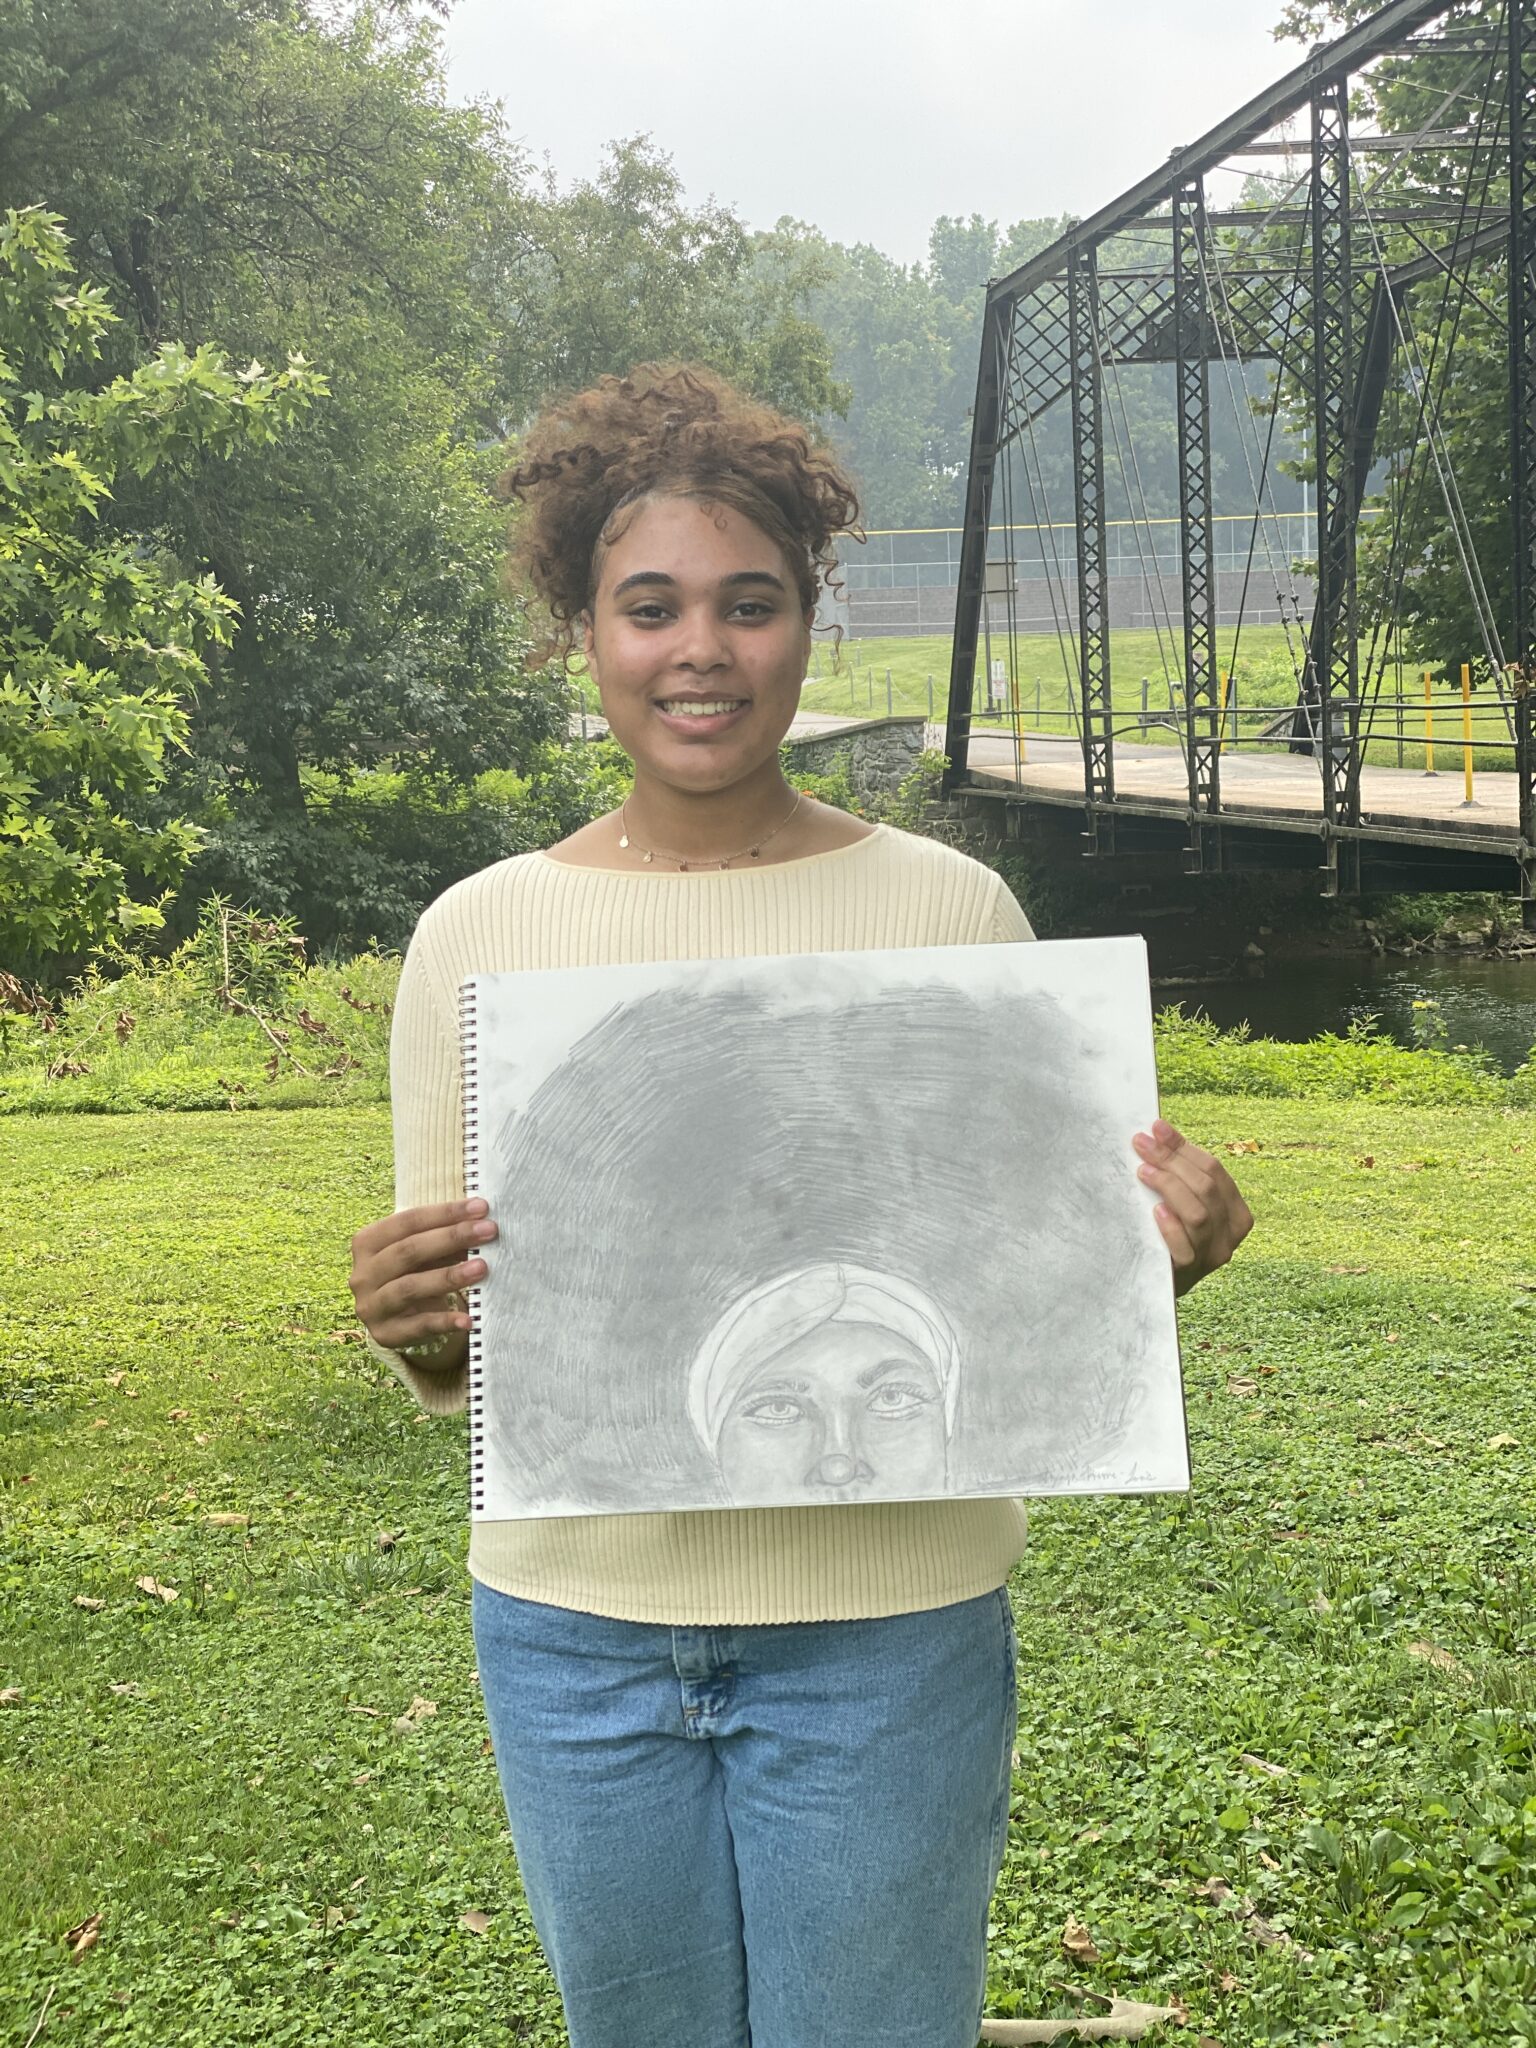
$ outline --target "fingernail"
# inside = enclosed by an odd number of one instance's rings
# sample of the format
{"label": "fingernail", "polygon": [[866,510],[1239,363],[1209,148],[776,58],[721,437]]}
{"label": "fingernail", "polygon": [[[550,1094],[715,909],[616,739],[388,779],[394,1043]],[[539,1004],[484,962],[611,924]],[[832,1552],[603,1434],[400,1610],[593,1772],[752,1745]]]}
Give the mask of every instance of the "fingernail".
{"label": "fingernail", "polygon": [[465,1201],[462,1207],[462,1213],[467,1216],[480,1216],[487,1213],[488,1205],[484,1198],[476,1197]]}
{"label": "fingernail", "polygon": [[1150,1182],[1154,1176],[1155,1170],[1147,1165],[1140,1165],[1137,1170],[1137,1177],[1145,1182]]}

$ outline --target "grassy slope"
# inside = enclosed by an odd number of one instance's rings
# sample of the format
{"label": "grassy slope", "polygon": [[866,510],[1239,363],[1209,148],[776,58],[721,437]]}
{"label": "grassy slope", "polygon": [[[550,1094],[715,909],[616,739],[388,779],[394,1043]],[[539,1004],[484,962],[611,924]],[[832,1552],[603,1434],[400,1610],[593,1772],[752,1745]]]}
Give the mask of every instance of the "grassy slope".
{"label": "grassy slope", "polygon": [[[45,2041],[321,2047],[560,2041],[556,2007],[518,1892],[473,1675],[463,1552],[463,1423],[429,1424],[345,1335],[345,1236],[389,1199],[387,1112],[366,1107],[307,1113],[7,1120],[0,1433],[0,1682],[23,1696],[0,1714],[0,2015],[21,2042],[55,1984]],[[1044,1504],[1014,1586],[1024,1655],[1015,1818],[994,1920],[992,2010],[1071,2010],[1053,1985],[1182,1997],[1223,2048],[1264,2040],[1411,2044],[1536,2041],[1536,1784],[1531,1741],[1536,1604],[1527,1574],[1536,1419],[1536,1114],[1194,1096],[1169,1106],[1206,1143],[1263,1143],[1235,1161],[1262,1225],[1239,1264],[1191,1297],[1184,1319],[1196,1490],[1192,1500]],[[1082,1969],[1057,1946],[1069,1911],[1088,1923],[1104,1961]],[[70,1964],[60,1935],[97,1911],[100,1945]],[[408,1736],[390,1726],[419,1694],[439,1707]],[[141,1574],[180,1589],[174,1605],[133,1590]],[[211,1526],[210,1512],[249,1514],[248,1529]],[[459,1926],[467,1909],[493,1916],[483,1936]],[[1234,1888],[1223,1902],[1196,1889],[1216,1874]]]}
{"label": "grassy slope", "polygon": [[[942,721],[947,706],[951,641],[945,635],[849,640],[835,658],[830,640],[817,644],[803,709],[863,718],[886,715],[888,670],[891,709],[897,713],[927,712],[932,677],[934,716]],[[1148,678],[1150,711],[1167,711],[1168,643],[1149,630],[1125,629],[1110,634],[1111,679],[1118,731],[1127,741],[1173,745],[1177,736],[1161,727],[1138,731],[1142,678]],[[993,653],[1017,669],[1024,726],[1056,734],[1072,733],[1061,643],[1052,635],[1019,635],[1015,665],[1006,638],[994,636]],[[1250,626],[1241,635],[1237,670],[1240,741],[1248,746],[1265,720],[1257,707],[1284,708],[1295,700],[1293,673],[1281,626]],[[1487,687],[1471,698],[1475,771],[1512,771],[1513,753],[1494,744],[1509,740],[1504,718]],[[1433,732],[1436,773],[1453,778],[1461,776],[1462,706],[1458,687],[1435,682]],[[1414,702],[1406,712],[1403,766],[1416,770],[1424,767],[1422,683],[1409,672],[1403,690]],[[1394,713],[1382,707],[1375,712],[1366,759],[1376,766],[1399,766]],[[1230,660],[1231,632],[1218,634],[1218,659]],[[1395,671],[1381,683],[1384,696],[1396,693]],[[984,659],[978,655],[977,679],[984,675]],[[1041,714],[1036,722],[1037,681]]]}

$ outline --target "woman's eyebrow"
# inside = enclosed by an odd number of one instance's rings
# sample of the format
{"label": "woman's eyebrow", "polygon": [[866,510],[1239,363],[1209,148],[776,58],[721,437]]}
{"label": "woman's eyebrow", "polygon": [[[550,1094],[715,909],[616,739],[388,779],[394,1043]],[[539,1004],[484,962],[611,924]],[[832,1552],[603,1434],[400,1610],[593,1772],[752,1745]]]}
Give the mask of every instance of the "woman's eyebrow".
{"label": "woman's eyebrow", "polygon": [[[623,578],[614,588],[612,596],[616,599],[635,587],[655,587],[676,588],[676,580],[667,573],[658,571],[640,571]],[[746,570],[732,573],[721,579],[721,588],[736,588],[750,584],[768,585],[782,593],[786,588],[781,578],[767,570]]]}
{"label": "woman's eyebrow", "polygon": [[781,1377],[776,1377],[772,1379],[754,1382],[746,1391],[748,1397],[767,1392],[781,1392],[786,1391],[801,1394],[808,1394],[811,1390],[808,1382]]}
{"label": "woman's eyebrow", "polygon": [[857,1388],[864,1389],[885,1375],[897,1370],[909,1372],[929,1362],[912,1357],[891,1356],[877,1362],[856,1377]]}

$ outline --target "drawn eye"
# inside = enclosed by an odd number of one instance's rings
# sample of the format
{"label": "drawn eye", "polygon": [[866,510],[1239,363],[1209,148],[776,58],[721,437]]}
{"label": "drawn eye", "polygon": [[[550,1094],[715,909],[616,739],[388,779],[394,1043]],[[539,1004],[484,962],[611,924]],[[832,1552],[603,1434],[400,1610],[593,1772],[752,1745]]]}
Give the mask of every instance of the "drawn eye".
{"label": "drawn eye", "polygon": [[749,1402],[738,1411],[744,1419],[761,1425],[781,1427],[795,1425],[806,1418],[806,1411],[799,1400],[788,1394],[774,1393],[763,1395]]}
{"label": "drawn eye", "polygon": [[872,1389],[867,1402],[867,1412],[880,1419],[906,1419],[917,1415],[933,1404],[934,1396],[916,1383],[899,1381],[884,1381]]}

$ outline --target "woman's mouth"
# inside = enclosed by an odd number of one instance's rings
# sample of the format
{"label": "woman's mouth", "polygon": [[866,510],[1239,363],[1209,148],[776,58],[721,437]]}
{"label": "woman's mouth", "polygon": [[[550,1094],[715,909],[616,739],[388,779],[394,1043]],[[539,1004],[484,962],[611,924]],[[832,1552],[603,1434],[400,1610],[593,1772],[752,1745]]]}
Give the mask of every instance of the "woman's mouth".
{"label": "woman's mouth", "polygon": [[721,730],[749,707],[750,700],[721,696],[709,699],[668,699],[655,701],[655,709],[676,729],[703,735]]}

